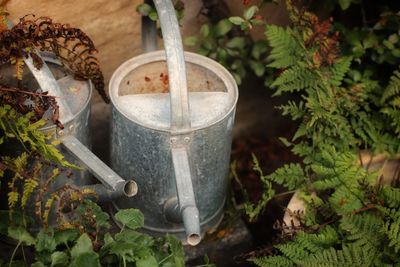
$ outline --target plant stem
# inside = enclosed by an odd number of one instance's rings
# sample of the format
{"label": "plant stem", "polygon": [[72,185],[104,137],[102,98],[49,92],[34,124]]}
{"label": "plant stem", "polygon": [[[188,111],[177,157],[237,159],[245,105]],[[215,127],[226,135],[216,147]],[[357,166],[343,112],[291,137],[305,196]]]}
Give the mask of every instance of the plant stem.
{"label": "plant stem", "polygon": [[22,243],[21,239],[16,246],[11,256],[9,264],[9,267],[13,266],[11,265],[12,263],[17,250]]}
{"label": "plant stem", "polygon": [[23,258],[26,265],[27,263],[27,262],[24,250],[24,246],[22,244],[21,247]]}
{"label": "plant stem", "polygon": [[172,254],[169,255],[163,259],[157,264],[160,265],[165,262],[165,261],[171,257],[172,257]]}

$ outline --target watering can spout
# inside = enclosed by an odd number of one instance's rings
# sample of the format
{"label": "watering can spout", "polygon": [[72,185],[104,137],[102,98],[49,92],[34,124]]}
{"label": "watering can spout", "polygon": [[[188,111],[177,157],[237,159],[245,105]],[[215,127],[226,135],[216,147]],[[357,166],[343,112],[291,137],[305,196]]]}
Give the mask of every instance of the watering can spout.
{"label": "watering can spout", "polygon": [[171,148],[172,155],[175,178],[180,214],[183,222],[187,238],[187,243],[190,245],[195,246],[201,241],[199,212],[196,204],[192,181],[192,176],[191,174],[189,160],[186,147],[183,145],[179,145],[179,142],[175,142],[178,144],[172,144],[172,150]]}
{"label": "watering can spout", "polygon": [[67,150],[78,158],[101,183],[95,185],[83,186],[82,189],[90,189],[97,193],[100,201],[111,201],[117,198],[124,197],[132,197],[136,195],[138,190],[136,182],[132,180],[126,180],[121,177],[111,169],[87,148],[76,138],[70,135],[61,138],[61,142]]}
{"label": "watering can spout", "polygon": [[200,229],[199,216],[199,212],[197,208],[198,207],[189,206],[191,207],[186,207],[182,212],[182,217],[184,225],[187,238],[186,240],[189,245],[194,246],[195,246],[200,243],[201,239]]}

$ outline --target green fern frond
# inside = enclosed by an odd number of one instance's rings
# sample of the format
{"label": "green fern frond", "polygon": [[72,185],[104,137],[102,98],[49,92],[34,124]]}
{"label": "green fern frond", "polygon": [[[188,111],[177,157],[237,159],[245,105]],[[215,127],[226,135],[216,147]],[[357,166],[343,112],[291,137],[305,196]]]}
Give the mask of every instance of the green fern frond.
{"label": "green fern frond", "polygon": [[268,179],[286,187],[288,190],[292,190],[299,187],[302,183],[303,185],[306,178],[304,171],[300,164],[295,164],[291,163],[289,164],[282,166],[284,167],[279,168],[274,172],[268,176]]}
{"label": "green fern frond", "polygon": [[305,106],[303,101],[299,101],[299,103],[297,103],[294,101],[289,100],[287,104],[285,105],[281,105],[279,108],[284,116],[288,115],[294,120],[300,119],[304,117],[307,113]]}
{"label": "green fern frond", "polygon": [[356,243],[361,246],[365,245],[378,246],[382,240],[381,229],[383,226],[384,222],[381,217],[375,215],[377,214],[363,212],[365,213],[359,214],[351,214],[343,216],[340,222],[340,226],[344,231],[348,232],[347,239],[351,241]]}
{"label": "green fern frond", "polygon": [[296,263],[309,256],[309,251],[299,243],[297,242],[287,242],[289,243],[279,244],[275,246],[282,254]]}
{"label": "green fern frond", "polygon": [[274,25],[267,25],[266,27],[265,34],[267,38],[271,47],[270,55],[268,56],[268,60],[272,62],[268,66],[275,68],[286,68],[296,63],[299,59],[299,52],[301,48],[293,34],[292,30],[288,28],[287,29]]}
{"label": "green fern frond", "polygon": [[[249,217],[249,221],[253,221],[257,219],[257,218],[262,212],[271,198],[275,195],[275,190],[273,189],[272,180],[270,180],[269,176],[264,175],[263,171],[256,156],[252,153],[253,165],[253,170],[258,174],[263,185],[264,190],[260,200],[255,204],[251,203],[247,193],[243,188],[243,194],[245,199],[244,208],[246,215]],[[235,170],[232,170],[232,173],[237,182],[241,185],[240,181]]]}
{"label": "green fern frond", "polygon": [[389,215],[391,219],[386,222],[384,227],[384,231],[388,238],[389,242],[388,246],[394,249],[395,253],[398,253],[400,250],[400,210],[396,209],[391,209]]}
{"label": "green fern frond", "polygon": [[273,256],[269,257],[255,258],[253,258],[249,260],[258,266],[263,267],[288,267],[295,266],[293,262],[291,260],[284,256]]}
{"label": "green fern frond", "polygon": [[343,185],[342,185],[337,188],[336,189],[329,199],[329,201],[334,208],[337,214],[341,215],[345,215],[360,209],[363,208],[362,196],[359,196],[364,193],[357,190],[351,190],[347,187]]}
{"label": "green fern frond", "polygon": [[314,87],[318,84],[319,80],[315,73],[311,71],[304,67],[297,65],[283,71],[280,75],[271,85],[272,88],[276,88],[276,93],[275,91],[274,96],[278,96],[284,93],[291,93],[296,91],[300,91],[305,89]]}
{"label": "green fern frond", "polygon": [[336,250],[332,247],[330,248],[314,254],[307,258],[301,261],[301,265],[304,266],[316,267],[325,266],[323,267],[334,266],[336,267],[341,266],[345,267],[358,266],[371,266],[374,260],[376,254],[362,247],[352,244],[344,246],[341,250]]}
{"label": "green fern frond", "polygon": [[396,96],[400,95],[400,71],[396,71],[398,70],[394,71],[392,76],[391,76],[389,84],[384,91],[381,98],[381,103],[384,103],[389,99],[394,96]]}
{"label": "green fern frond", "polygon": [[385,186],[384,188],[383,186],[381,193],[384,199],[385,205],[389,206],[387,207],[395,208],[400,207],[400,188],[396,188],[389,186]]}
{"label": "green fern frond", "polygon": [[322,228],[319,233],[312,234],[303,232],[299,232],[296,234],[295,241],[312,253],[315,253],[324,249],[328,248],[337,244],[339,240],[338,234],[337,234],[335,229],[328,225]]}
{"label": "green fern frond", "polygon": [[24,183],[23,189],[23,193],[21,199],[21,208],[25,208],[27,204],[30,197],[34,191],[39,185],[38,181],[34,179],[30,178],[32,179],[26,179]]}
{"label": "green fern frond", "polygon": [[32,115],[31,113],[21,115],[9,105],[0,106],[0,129],[3,131],[6,138],[10,138],[17,139],[21,144],[25,148],[29,147],[29,150],[34,151],[38,151],[46,159],[54,162],[66,167],[77,168],[78,167],[66,161],[62,153],[53,145],[48,143],[50,137],[46,135],[38,129],[46,124],[45,120],[40,120],[34,123],[29,122]]}
{"label": "green fern frond", "polygon": [[345,76],[350,69],[351,61],[352,63],[352,58],[350,57],[342,57],[334,63],[332,67],[330,67],[329,72],[329,76],[327,80],[328,80],[331,85],[337,87],[341,85]]}

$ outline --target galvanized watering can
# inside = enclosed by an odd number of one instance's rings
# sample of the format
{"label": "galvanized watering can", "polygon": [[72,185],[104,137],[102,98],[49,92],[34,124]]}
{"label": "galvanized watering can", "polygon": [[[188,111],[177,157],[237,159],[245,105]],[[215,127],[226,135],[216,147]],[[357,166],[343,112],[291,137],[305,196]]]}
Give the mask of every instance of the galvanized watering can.
{"label": "galvanized watering can", "polygon": [[[24,70],[24,76],[22,82],[25,87],[36,87],[49,92],[49,95],[56,96],[60,109],[60,120],[64,125],[64,129],[60,129],[53,125],[46,125],[39,130],[45,133],[51,135],[53,140],[58,139],[61,141],[60,150],[68,161],[80,166],[84,166],[88,170],[72,170],[72,177],[64,173],[60,174],[52,184],[49,190],[48,195],[66,184],[70,184],[82,188],[89,188],[96,192],[100,201],[108,201],[120,197],[131,197],[135,195],[137,191],[137,186],[135,182],[131,180],[122,178],[112,170],[93,154],[87,147],[90,147],[90,137],[88,124],[90,112],[90,100],[92,92],[92,84],[88,81],[80,81],[76,80],[70,75],[64,73],[63,68],[58,60],[53,54],[47,53],[40,53],[44,63],[43,67],[39,70],[34,67],[31,57],[24,59],[25,65],[29,68],[30,72]],[[13,66],[2,65],[1,68],[2,75],[0,79],[3,83],[11,84],[7,77],[12,77],[14,70]],[[19,154],[22,148],[13,146],[5,149]],[[94,184],[89,174],[90,171],[102,184]],[[34,221],[30,231],[36,231],[40,225]],[[55,222],[55,215],[52,211],[49,218],[49,223]],[[44,172],[41,179],[47,179],[48,175]],[[6,208],[8,204],[2,203],[2,208]],[[46,198],[41,200],[45,202]]]}
{"label": "galvanized watering can", "polygon": [[[173,233],[191,245],[197,245],[206,231],[218,225],[222,218],[226,192],[233,124],[238,93],[237,86],[232,76],[224,67],[212,60],[196,54],[184,52],[174,9],[170,1],[154,0],[159,15],[163,36],[165,51],[157,51],[144,54],[126,61],[116,70],[111,79],[109,88],[112,105],[111,140],[111,166],[122,177],[135,179],[138,185],[138,194],[133,198],[120,198],[113,201],[114,208],[118,209],[136,207],[145,214],[145,229],[153,234]],[[155,40],[150,40],[154,47]]]}

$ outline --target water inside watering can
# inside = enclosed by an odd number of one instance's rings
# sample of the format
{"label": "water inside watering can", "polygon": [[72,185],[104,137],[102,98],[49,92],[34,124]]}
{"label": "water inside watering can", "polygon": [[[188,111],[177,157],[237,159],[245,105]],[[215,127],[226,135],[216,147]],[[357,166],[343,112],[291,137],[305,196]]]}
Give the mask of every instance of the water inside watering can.
{"label": "water inside watering can", "polygon": [[[119,96],[117,102],[120,109],[128,118],[140,123],[158,128],[170,129],[170,95],[167,93],[163,94],[139,94]],[[194,128],[204,126],[216,121],[227,113],[230,109],[232,100],[231,100],[227,92],[189,92],[189,101],[191,125]]]}

